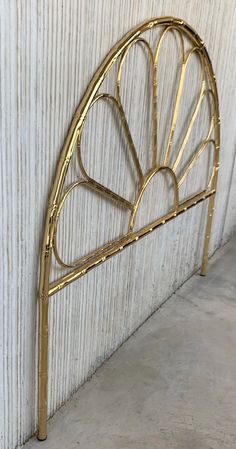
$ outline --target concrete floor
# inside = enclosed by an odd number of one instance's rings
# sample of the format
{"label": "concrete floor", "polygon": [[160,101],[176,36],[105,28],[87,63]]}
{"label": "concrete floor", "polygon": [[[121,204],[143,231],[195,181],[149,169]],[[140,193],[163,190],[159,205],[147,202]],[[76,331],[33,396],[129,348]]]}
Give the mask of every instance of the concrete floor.
{"label": "concrete floor", "polygon": [[236,449],[236,238],[234,238],[211,259],[209,266],[209,273],[205,279],[196,274],[180,288],[97,372],[79,391],[69,403],[61,409],[49,422],[49,436],[47,441],[39,443],[34,438],[26,445],[26,449],[186,449]]}

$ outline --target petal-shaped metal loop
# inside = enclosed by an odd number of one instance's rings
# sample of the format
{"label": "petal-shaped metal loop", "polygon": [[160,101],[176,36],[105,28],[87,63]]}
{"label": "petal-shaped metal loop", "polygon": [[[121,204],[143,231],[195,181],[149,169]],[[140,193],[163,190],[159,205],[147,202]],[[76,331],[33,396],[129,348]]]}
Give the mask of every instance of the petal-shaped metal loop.
{"label": "petal-shaped metal loop", "polygon": [[[116,92],[117,98],[124,115],[126,115],[124,111],[125,107],[123,104],[121,93],[122,77],[126,62],[131,53],[131,49],[133,49],[139,45],[147,55],[148,64],[145,61],[145,65],[148,65],[148,75],[147,84],[150,82],[150,86],[142,84],[141,88],[144,95],[142,99],[137,97],[137,93],[139,93],[138,79],[137,74],[143,74],[143,64],[141,65],[139,59],[136,67],[137,55],[133,66],[130,72],[130,66],[128,72],[128,77],[134,86],[134,90],[130,89],[128,84],[124,82],[124,87],[129,87],[125,97],[130,96],[129,101],[133,117],[129,117],[132,126],[133,118],[134,116],[137,120],[135,123],[135,135],[139,134],[139,138],[142,133],[139,129],[140,126],[139,121],[139,117],[143,118],[148,112],[144,107],[145,99],[150,100],[151,107],[150,114],[150,123],[151,121],[150,130],[150,143],[144,143],[151,147],[151,153],[149,156],[149,162],[148,171],[150,165],[150,155],[152,161],[152,166],[156,165],[157,138],[156,129],[157,131],[156,120],[156,106],[155,101],[156,97],[155,92],[156,89],[154,67],[154,56],[151,48],[146,39],[140,37],[131,42],[130,44],[124,51],[120,59],[118,64],[116,84]],[[136,158],[138,158],[138,150],[142,150],[139,147],[139,142],[136,141],[136,148],[135,148],[133,139],[130,146],[134,154],[136,154]],[[144,127],[149,128],[149,120],[145,123],[141,123],[142,132]],[[137,109],[131,106],[135,103],[135,98],[139,105]],[[143,152],[139,155],[143,158]],[[145,79],[147,76],[146,72],[144,77]],[[130,136],[133,134],[129,131]],[[149,149],[148,147],[147,153],[149,153]],[[142,171],[145,171],[144,166]]]}
{"label": "petal-shaped metal loop", "polygon": [[[74,268],[79,266],[85,263],[85,261],[94,256],[103,252],[103,248],[108,248],[114,240],[114,236],[113,235],[110,242],[104,244],[100,243],[100,247],[96,250],[93,249],[89,250],[87,248],[87,256],[85,253],[82,258],[81,255],[78,259],[78,251],[80,248],[75,247],[76,253],[74,262],[65,262],[64,257],[61,256],[58,247],[58,235],[58,226],[62,211],[65,205],[67,200],[70,196],[74,190],[79,188],[84,187],[90,191],[92,195],[96,194],[100,196],[101,200],[106,196],[110,199],[112,194],[109,190],[108,193],[103,186],[99,185],[92,180],[80,180],[71,184],[65,191],[62,197],[57,210],[55,220],[54,226],[53,245],[53,251],[57,262],[61,267],[66,268]],[[118,230],[118,234],[122,231],[119,227],[119,223],[123,220],[120,219],[126,218],[125,219],[124,227],[128,219],[128,215],[124,216],[120,213],[124,210],[114,209],[112,215],[116,221],[116,223]],[[118,202],[116,196],[110,205],[114,205],[114,201],[123,207],[122,200]],[[133,205],[126,204],[126,209],[133,210]],[[105,211],[109,212],[111,210],[108,209],[106,203],[103,202],[104,206],[106,206]],[[98,200],[95,196],[94,199],[95,203],[98,204]],[[86,204],[89,200],[89,197],[86,197]],[[96,238],[95,244],[99,246]],[[99,230],[99,226],[97,224],[97,231]],[[113,214],[117,211],[118,215]],[[88,203],[93,206],[94,203]],[[88,224],[86,230],[88,233]],[[99,237],[100,233],[101,232],[97,232]],[[73,215],[73,207],[71,212]],[[80,235],[81,231],[77,234]],[[114,234],[111,231],[110,234]],[[71,239],[74,237],[71,235]],[[78,225],[75,229],[77,230]],[[111,217],[112,221],[114,219]],[[100,207],[101,210],[101,204]],[[116,238],[116,232],[115,235]]]}
{"label": "petal-shaped metal loop", "polygon": [[[94,106],[102,101],[108,102],[114,109],[117,115],[121,129],[124,133],[124,137],[126,145],[119,145],[123,161],[128,158],[128,159],[134,168],[135,177],[139,184],[143,179],[143,175],[132,140],[127,122],[122,108],[119,102],[113,95],[106,93],[101,93],[95,97],[93,101],[90,106],[91,110]],[[82,145],[81,141],[84,127],[86,123],[85,121],[82,127],[80,133],[77,143],[77,151],[78,161],[82,176],[87,180],[89,180],[95,186],[105,193],[112,199],[124,205],[125,207],[132,208],[130,201],[107,186],[104,186],[100,180],[95,179],[89,175],[84,165],[82,155]],[[109,156],[115,158],[109,152],[106,160],[108,166]],[[109,151],[109,147],[105,149]],[[115,174],[114,172],[113,178],[114,180]]]}
{"label": "petal-shaped metal loop", "polygon": [[128,232],[130,232],[134,229],[135,220],[141,200],[143,196],[145,190],[154,176],[158,175],[158,173],[162,172],[166,172],[166,174],[170,176],[173,184],[174,196],[174,204],[173,211],[172,209],[173,214],[177,213],[179,205],[179,198],[178,185],[176,177],[173,171],[170,167],[166,166],[161,166],[154,169],[152,169],[146,176],[143,184],[139,190],[135,201],[133,210],[130,216],[130,219],[128,227]]}

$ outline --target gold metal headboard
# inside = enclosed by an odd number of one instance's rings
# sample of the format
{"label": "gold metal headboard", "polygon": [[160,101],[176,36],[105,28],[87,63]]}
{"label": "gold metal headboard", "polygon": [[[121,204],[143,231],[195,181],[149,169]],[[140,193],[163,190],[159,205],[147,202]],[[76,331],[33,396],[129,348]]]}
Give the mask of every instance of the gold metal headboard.
{"label": "gold metal headboard", "polygon": [[[217,181],[219,154],[220,128],[218,99],[216,83],[210,59],[203,42],[194,30],[182,20],[170,17],[163,17],[150,20],[140,25],[125,35],[110,51],[92,78],[75,114],[73,119],[58,162],[47,211],[41,257],[40,283],[39,290],[39,320],[38,399],[38,419],[39,423],[38,440],[44,440],[47,436],[47,381],[48,359],[48,302],[49,298],[70,283],[84,275],[90,270],[105,261],[142,237],[168,222],[197,204],[209,198],[201,274],[206,275],[208,251]],[[87,173],[84,166],[81,153],[81,139],[84,123],[89,109],[100,100],[109,101],[116,110],[120,118],[128,143],[130,153],[136,172],[139,185],[135,200],[131,202],[91,178]],[[72,263],[65,263],[62,259],[57,248],[57,227],[60,214],[67,197],[75,189],[85,186],[90,190],[94,190],[100,195],[107,197],[124,207],[130,213],[130,217],[126,233],[117,239],[106,244],[80,259]],[[139,160],[122,104],[120,91],[121,77],[123,65],[128,52],[137,43],[143,45],[146,49],[149,56],[152,86],[151,104],[152,154],[149,172],[144,173]],[[160,48],[164,37],[169,32],[178,34],[181,44],[181,67],[171,119],[171,123],[166,146],[161,164],[157,164],[157,71]],[[134,224],[141,199],[147,186],[154,176],[160,172],[167,173],[172,181],[174,193],[174,204],[171,210],[160,218],[134,232]],[[184,83],[187,66],[194,53],[200,60],[202,77],[200,90],[187,126],[173,162],[169,161]],[[213,148],[213,158],[212,169],[206,186],[203,190],[181,202],[179,200],[179,188],[204,150],[209,147]],[[178,175],[176,173],[202,102],[207,95],[210,99],[210,126],[206,137],[200,144]],[[117,62],[116,91],[114,96],[108,93],[97,93],[109,70]],[[71,185],[65,188],[65,179],[72,156],[75,151],[78,156],[78,161],[83,178],[75,180]],[[143,33],[156,27],[161,27],[161,33],[153,51],[148,41],[141,37]],[[67,273],[50,283],[50,275],[53,253],[56,260],[60,266],[67,269]],[[185,38],[192,46],[185,52]]]}

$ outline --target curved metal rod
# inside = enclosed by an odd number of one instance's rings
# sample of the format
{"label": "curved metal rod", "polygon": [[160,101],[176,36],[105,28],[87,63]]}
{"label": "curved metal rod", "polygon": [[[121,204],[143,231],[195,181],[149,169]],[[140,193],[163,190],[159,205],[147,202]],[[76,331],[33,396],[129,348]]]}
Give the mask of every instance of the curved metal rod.
{"label": "curved metal rod", "polygon": [[[151,98],[152,106],[152,129],[151,133],[152,139],[152,161],[154,161],[156,166],[156,149],[157,145],[156,120],[155,95],[155,79],[154,58],[153,53],[151,48],[148,42],[143,38],[137,38],[125,49],[120,59],[118,66],[117,74],[116,87],[117,98],[123,115],[125,116],[124,110],[122,106],[120,91],[121,79],[123,67],[126,58],[129,51],[134,45],[138,43],[142,44],[146,47],[151,63],[152,92],[152,100]],[[129,128],[127,123],[128,132],[130,136],[130,146],[136,158],[138,158],[134,144],[131,135]],[[142,182],[143,180],[143,176],[140,180]]]}
{"label": "curved metal rod", "polygon": [[[164,166],[168,163],[170,152],[173,141],[174,134],[177,122],[180,103],[182,97],[183,89],[185,78],[186,70],[191,57],[195,53],[199,53],[201,61],[202,67],[202,78],[200,96],[200,100],[201,100],[202,91],[205,89],[204,70],[203,71],[204,63],[203,58],[201,53],[201,49],[198,47],[193,47],[187,54],[185,57],[181,67],[181,71],[176,96],[175,103],[172,115],[170,130],[164,158]],[[189,132],[187,130],[187,140],[189,136],[191,129],[196,117],[199,108],[202,101],[199,101],[196,106],[196,110],[193,115],[190,122],[189,127],[190,127]],[[184,143],[183,149],[181,145],[181,151],[183,151],[185,145]]]}
{"label": "curved metal rod", "polygon": [[[158,81],[157,72],[159,56],[161,45],[165,36],[170,32],[172,32],[176,31],[179,36],[181,45],[181,57],[182,61],[181,70],[178,87],[177,86],[177,91],[175,103],[175,109],[177,106],[177,101],[178,93],[181,88],[181,83],[182,83],[181,79],[182,75],[184,60],[184,56],[185,52],[184,47],[184,42],[182,33],[178,27],[174,25],[171,25],[166,28],[163,31],[160,36],[155,49],[154,52],[154,103],[156,119],[156,134],[157,136],[158,116],[157,112],[158,108],[157,102],[158,90]],[[168,159],[168,155],[166,153],[165,155],[163,165],[167,165],[166,163]],[[155,155],[155,159],[153,160],[153,164],[155,165],[157,161],[157,155]],[[157,149],[156,147],[156,151],[157,153]]]}
{"label": "curved metal rod", "polygon": [[148,173],[145,179],[143,184],[140,188],[137,195],[134,205],[133,211],[131,214],[128,227],[128,232],[132,232],[134,225],[136,216],[140,202],[140,201],[147,186],[153,177],[159,172],[164,170],[168,172],[171,176],[173,181],[174,191],[174,206],[173,213],[177,213],[179,204],[179,197],[177,180],[175,175],[173,171],[170,167],[166,166],[161,166],[154,169],[153,169]]}
{"label": "curved metal rod", "polygon": [[[177,156],[174,163],[173,164],[172,168],[175,173],[180,162],[185,148],[189,138],[192,127],[195,121],[199,111],[200,107],[201,104],[205,96],[210,93],[213,97],[214,99],[214,95],[211,89],[204,89],[205,82],[203,82],[200,94],[195,106],[194,110],[189,123],[187,129],[180,147],[178,151],[177,152]],[[209,139],[211,133],[213,128],[213,123],[214,119],[212,117],[211,119],[209,128],[208,133],[204,141]]]}
{"label": "curved metal rod", "polygon": [[[94,98],[90,106],[90,110],[95,103],[101,100],[107,100],[112,102],[116,109],[120,118],[120,123],[124,126],[124,130],[133,161],[136,169],[139,180],[141,183],[143,179],[143,175],[136,151],[130,132],[129,128],[122,106],[119,101],[113,95],[106,93],[101,93]],[[82,161],[81,150],[81,141],[82,133],[84,126],[85,122],[83,122],[80,131],[79,136],[77,142],[77,152],[79,165],[83,176],[87,179],[95,181],[88,175],[85,169]],[[116,195],[115,192],[112,193]]]}
{"label": "curved metal rod", "polygon": [[56,259],[59,265],[65,268],[75,268],[81,263],[81,259],[77,259],[72,263],[67,263],[63,261],[59,254],[57,244],[57,229],[58,223],[62,208],[63,208],[65,201],[71,192],[76,188],[82,185],[86,186],[87,188],[97,192],[103,196],[107,196],[110,199],[114,200],[115,202],[119,202],[120,205],[132,211],[133,209],[133,205],[115,194],[108,189],[94,181],[89,179],[90,180],[80,180],[75,182],[71,184],[62,197],[58,207],[54,228],[53,247],[53,251]]}
{"label": "curved metal rod", "polygon": [[189,56],[188,60],[189,60],[191,55],[195,52],[195,53],[198,52],[200,57],[202,72],[201,70],[202,77],[201,82],[201,86],[199,94],[191,117],[189,122],[188,122],[186,130],[181,144],[179,150],[178,148],[177,155],[175,161],[172,166],[173,171],[176,172],[176,170],[179,164],[190,135],[193,126],[197,117],[203,99],[208,91],[206,88],[205,72],[204,67],[204,61],[201,53],[199,49],[195,49]]}
{"label": "curved metal rod", "polygon": [[[210,139],[201,143],[198,148],[196,152],[192,157],[189,162],[183,170],[182,175],[178,178],[177,176],[178,187],[180,187],[186,177],[192,168],[203,152],[208,145],[212,144],[214,148],[214,154],[216,151],[216,145],[214,140]],[[207,190],[212,187],[211,186],[213,177],[215,172],[215,167],[213,163],[213,167],[211,173],[210,178],[207,184]]]}
{"label": "curved metal rod", "polygon": [[56,259],[59,265],[65,268],[71,268],[76,267],[76,263],[70,264],[65,263],[60,256],[58,251],[57,242],[57,228],[60,215],[62,209],[64,205],[65,201],[71,192],[77,187],[83,185],[88,185],[88,181],[86,180],[80,180],[71,184],[67,189],[62,197],[60,202],[58,206],[57,212],[55,220],[54,230],[53,241],[53,251]]}
{"label": "curved metal rod", "polygon": [[184,63],[184,42],[182,32],[178,26],[174,25],[169,25],[163,30],[160,36],[155,49],[154,52],[154,63],[156,68],[157,68],[159,55],[161,44],[166,34],[170,32],[176,31],[180,38],[181,46],[182,63],[183,61]]}
{"label": "curved metal rod", "polygon": [[[79,166],[82,174],[85,179],[90,182],[93,187],[101,193],[103,193],[111,199],[117,202],[123,206],[128,207],[131,211],[133,207],[131,202],[127,200],[120,195],[108,188],[104,186],[97,181],[90,177],[87,173],[83,164],[81,153],[81,138],[84,125],[85,122],[83,122],[77,142],[77,153]],[[113,95],[105,93],[102,93],[96,96],[91,104],[90,109],[98,100],[107,100],[112,101],[120,115],[121,123],[126,124],[126,118],[122,116],[119,103]],[[141,171],[141,177],[140,182],[143,178],[143,175]],[[138,166],[139,164],[138,160],[137,162]],[[135,165],[138,171],[136,163]]]}

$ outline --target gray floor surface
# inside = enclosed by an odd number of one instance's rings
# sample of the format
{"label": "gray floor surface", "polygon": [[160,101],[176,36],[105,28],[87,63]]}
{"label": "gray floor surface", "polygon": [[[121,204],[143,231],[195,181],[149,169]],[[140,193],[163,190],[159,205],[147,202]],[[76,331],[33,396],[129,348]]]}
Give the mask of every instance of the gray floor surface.
{"label": "gray floor surface", "polygon": [[196,449],[236,449],[236,238],[233,238],[228,244],[219,250],[209,263],[209,273],[205,279],[196,274],[182,286],[95,374],[79,391],[49,422],[49,436],[45,442],[39,442],[34,438],[24,447],[28,449]]}

